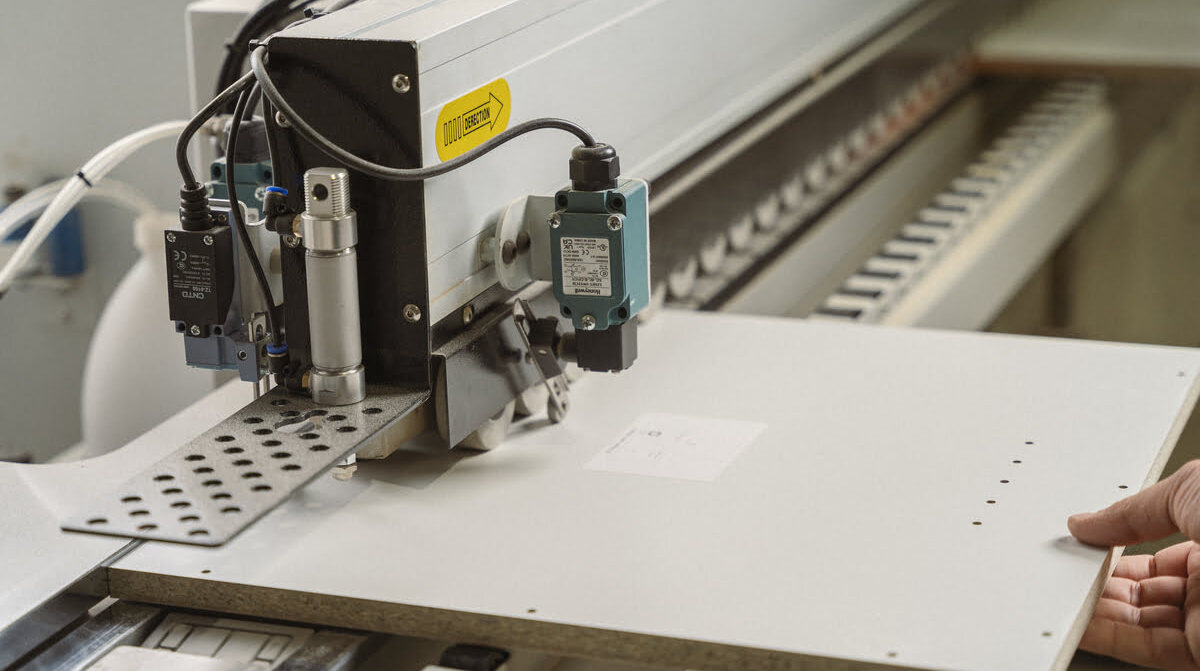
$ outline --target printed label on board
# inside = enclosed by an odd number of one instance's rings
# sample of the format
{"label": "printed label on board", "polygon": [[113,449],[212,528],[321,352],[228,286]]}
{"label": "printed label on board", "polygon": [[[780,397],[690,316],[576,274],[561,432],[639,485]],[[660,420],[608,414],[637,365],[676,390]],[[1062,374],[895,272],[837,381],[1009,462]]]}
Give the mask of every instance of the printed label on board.
{"label": "printed label on board", "polygon": [[472,149],[505,130],[509,123],[511,96],[507,81],[499,79],[446,104],[440,111],[435,129],[437,153],[442,161],[450,160]]}
{"label": "printed label on board", "polygon": [[585,469],[707,482],[714,481],[766,428],[766,423],[696,417],[658,413],[642,414],[621,437],[586,464]]}
{"label": "printed label on board", "polygon": [[612,297],[611,274],[611,257],[610,244],[608,238],[576,237],[562,237],[560,243],[563,293],[567,295],[578,295],[604,297]]}

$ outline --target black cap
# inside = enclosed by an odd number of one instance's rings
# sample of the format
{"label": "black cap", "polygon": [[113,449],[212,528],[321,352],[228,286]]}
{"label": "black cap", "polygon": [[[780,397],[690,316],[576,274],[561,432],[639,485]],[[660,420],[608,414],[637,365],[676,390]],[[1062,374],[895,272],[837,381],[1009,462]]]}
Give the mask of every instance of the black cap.
{"label": "black cap", "polygon": [[573,149],[569,165],[569,173],[573,189],[580,191],[600,191],[616,188],[620,170],[619,160],[615,148],[605,143],[592,146],[579,145]]}

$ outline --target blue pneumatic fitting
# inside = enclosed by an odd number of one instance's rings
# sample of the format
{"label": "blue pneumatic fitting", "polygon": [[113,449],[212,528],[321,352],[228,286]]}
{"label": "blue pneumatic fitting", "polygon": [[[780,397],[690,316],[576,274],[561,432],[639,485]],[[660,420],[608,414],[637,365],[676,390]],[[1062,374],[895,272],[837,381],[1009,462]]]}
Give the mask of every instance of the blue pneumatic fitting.
{"label": "blue pneumatic fitting", "polygon": [[265,192],[270,193],[277,193],[285,196],[289,193],[287,189],[283,187],[277,186],[272,185],[265,188]]}
{"label": "blue pneumatic fitting", "polygon": [[286,342],[282,342],[277,346],[269,342],[266,346],[266,350],[269,355],[274,355],[276,356],[284,354],[288,352],[288,347]]}

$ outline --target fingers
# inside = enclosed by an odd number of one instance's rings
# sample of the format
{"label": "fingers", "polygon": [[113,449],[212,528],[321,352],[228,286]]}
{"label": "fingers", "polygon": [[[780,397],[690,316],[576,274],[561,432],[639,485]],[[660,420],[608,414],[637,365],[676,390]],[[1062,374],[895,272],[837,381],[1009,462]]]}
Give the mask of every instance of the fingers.
{"label": "fingers", "polygon": [[1092,620],[1081,639],[1080,648],[1098,654],[1113,657],[1136,665],[1167,669],[1171,671],[1200,671],[1193,660],[1183,630],[1178,628],[1146,628],[1124,622],[1096,617]]}
{"label": "fingers", "polygon": [[1102,598],[1098,603],[1093,618],[1114,621],[1145,628],[1170,627],[1182,630],[1184,626],[1184,614],[1179,606],[1165,605],[1158,605],[1138,607],[1122,601],[1106,598]]}
{"label": "fingers", "polygon": [[1137,607],[1160,605],[1183,607],[1186,591],[1186,578],[1174,576],[1151,578],[1138,581],[1114,576],[1106,584],[1102,597],[1122,602]]}
{"label": "fingers", "polygon": [[1072,534],[1085,543],[1100,546],[1125,545],[1162,538],[1178,530],[1184,531],[1191,539],[1200,535],[1200,461],[1191,461],[1174,474],[1139,493],[1120,501],[1098,512],[1075,515],[1068,519],[1068,526]]}
{"label": "fingers", "polygon": [[1187,564],[1189,554],[1196,544],[1189,541],[1174,545],[1164,549],[1153,555],[1128,555],[1121,558],[1113,572],[1113,576],[1138,581],[1154,577],[1171,576],[1184,577],[1188,575]]}

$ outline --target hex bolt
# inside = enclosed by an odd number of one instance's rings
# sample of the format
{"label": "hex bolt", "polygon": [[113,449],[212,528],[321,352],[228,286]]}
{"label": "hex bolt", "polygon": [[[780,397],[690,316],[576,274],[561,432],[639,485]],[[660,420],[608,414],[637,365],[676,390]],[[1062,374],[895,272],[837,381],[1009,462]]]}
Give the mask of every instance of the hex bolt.
{"label": "hex bolt", "polygon": [[403,316],[405,320],[411,323],[419,322],[422,316],[420,308],[414,304],[407,304],[403,309]]}
{"label": "hex bolt", "polygon": [[277,125],[282,128],[289,128],[291,124],[286,117],[280,111],[276,111],[274,115],[274,119]]}
{"label": "hex bolt", "polygon": [[202,240],[206,246],[212,246],[214,241],[212,235],[205,235]]}
{"label": "hex bolt", "polygon": [[193,336],[200,336],[201,330],[198,325],[192,325],[189,330],[189,333]]}
{"label": "hex bolt", "polygon": [[584,330],[591,331],[596,327],[596,320],[594,316],[590,314],[585,314],[580,318],[580,322]]}
{"label": "hex bolt", "polygon": [[556,229],[560,227],[562,222],[561,215],[556,212],[551,214],[548,220],[550,227]]}
{"label": "hex bolt", "polygon": [[175,234],[173,232],[169,232],[166,234],[166,238],[168,242],[172,243],[176,242],[177,238]]}
{"label": "hex bolt", "polygon": [[609,216],[607,220],[608,228],[612,231],[620,231],[623,225],[623,220],[621,216],[615,214]]}
{"label": "hex bolt", "polygon": [[517,255],[517,246],[515,242],[511,240],[507,240],[502,244],[501,254],[502,260],[505,265],[512,264]]}
{"label": "hex bolt", "polygon": [[391,84],[394,91],[401,94],[407,93],[411,88],[411,80],[406,74],[397,74],[391,79]]}
{"label": "hex bolt", "polygon": [[475,313],[474,307],[469,304],[463,308],[461,317],[464,325],[468,325],[472,323],[474,319]]}

